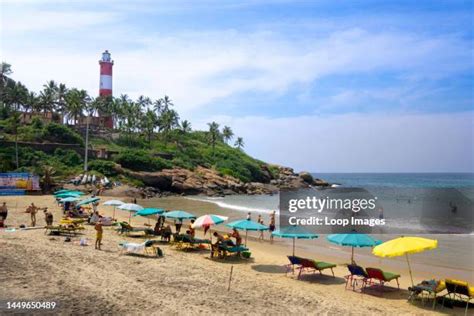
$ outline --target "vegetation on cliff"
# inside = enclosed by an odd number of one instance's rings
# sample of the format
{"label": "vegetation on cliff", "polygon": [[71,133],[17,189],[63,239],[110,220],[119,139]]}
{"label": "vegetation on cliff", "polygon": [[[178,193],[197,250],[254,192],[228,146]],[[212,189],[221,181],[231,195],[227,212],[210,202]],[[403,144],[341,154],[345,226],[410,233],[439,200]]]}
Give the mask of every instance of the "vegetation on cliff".
{"label": "vegetation on cliff", "polygon": [[[83,168],[83,154],[78,150],[58,148],[52,152],[24,146],[24,142],[35,143],[56,143],[85,145],[84,128],[79,128],[78,123],[82,118],[99,115],[112,116],[114,120],[114,128],[107,133],[91,130],[89,142],[90,149],[104,148],[115,153],[108,160],[89,158],[88,168],[96,173],[112,177],[125,177],[118,174],[115,163],[128,170],[153,172],[173,168],[181,168],[193,171],[199,166],[215,170],[218,174],[232,176],[244,182],[269,182],[273,175],[278,173],[277,169],[249,156],[243,151],[244,143],[243,138],[235,136],[231,128],[227,126],[222,127],[216,122],[209,123],[206,131],[193,131],[190,121],[181,120],[169,96],[155,101],[141,95],[136,101],[124,95],[117,98],[109,97],[92,98],[84,91],[51,81],[44,85],[44,89],[37,94],[28,90],[23,84],[10,79],[11,69],[9,64],[1,63],[0,140],[4,142],[0,149],[0,172],[11,171],[30,171],[42,175],[46,166],[54,167],[56,176],[62,178],[80,173]],[[22,124],[22,117],[26,113],[35,113],[33,119],[27,124]]]}

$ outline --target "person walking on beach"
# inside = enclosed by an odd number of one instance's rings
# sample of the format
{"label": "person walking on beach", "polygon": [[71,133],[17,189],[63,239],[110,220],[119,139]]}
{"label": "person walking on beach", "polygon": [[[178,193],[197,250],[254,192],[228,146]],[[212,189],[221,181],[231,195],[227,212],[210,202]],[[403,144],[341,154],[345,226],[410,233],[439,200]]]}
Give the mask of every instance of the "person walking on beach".
{"label": "person walking on beach", "polygon": [[38,210],[38,208],[33,204],[35,203],[30,203],[32,204],[28,207],[26,212],[29,213],[30,213],[31,221],[31,227],[35,227],[36,223],[36,214]]}
{"label": "person walking on beach", "polygon": [[46,226],[52,226],[53,222],[53,214],[50,212],[49,212],[47,207],[46,207],[43,212],[44,212],[45,218]]}
{"label": "person walking on beach", "polygon": [[270,222],[269,226],[270,234],[270,242],[273,243],[273,234],[272,234],[276,227],[275,212],[274,210],[270,216]]}
{"label": "person walking on beach", "polygon": [[0,218],[1,216],[4,221],[5,221],[8,215],[8,209],[6,203],[7,202],[3,202],[2,206],[0,208]]}
{"label": "person walking on beach", "polygon": [[179,234],[180,234],[180,231],[183,223],[182,219],[177,220],[179,221],[175,221],[175,225],[176,233]]}
{"label": "person walking on beach", "polygon": [[103,220],[99,219],[96,224],[95,227],[96,232],[95,249],[101,250],[101,245],[103,234],[103,228],[102,221]]}
{"label": "person walking on beach", "polygon": [[251,218],[251,212],[248,212],[247,216],[247,220],[249,220],[250,222]]}

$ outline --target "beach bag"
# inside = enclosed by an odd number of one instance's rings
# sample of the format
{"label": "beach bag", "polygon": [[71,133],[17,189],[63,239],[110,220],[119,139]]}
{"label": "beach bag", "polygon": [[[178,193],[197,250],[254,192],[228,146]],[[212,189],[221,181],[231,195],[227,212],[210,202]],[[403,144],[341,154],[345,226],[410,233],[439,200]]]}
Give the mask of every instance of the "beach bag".
{"label": "beach bag", "polygon": [[79,244],[81,246],[85,246],[89,245],[87,243],[87,239],[85,238],[81,238]]}

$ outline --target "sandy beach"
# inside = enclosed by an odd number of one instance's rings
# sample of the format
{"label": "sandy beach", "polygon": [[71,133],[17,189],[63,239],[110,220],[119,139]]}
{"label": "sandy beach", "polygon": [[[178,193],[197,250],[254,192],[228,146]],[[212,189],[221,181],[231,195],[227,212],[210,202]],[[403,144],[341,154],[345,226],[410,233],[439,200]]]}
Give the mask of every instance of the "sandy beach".
{"label": "sandy beach", "polygon": [[[386,314],[411,315],[464,313],[460,308],[444,309],[438,305],[434,312],[429,305],[407,303],[409,280],[408,272],[403,260],[380,259],[369,256],[368,251],[361,251],[355,259],[364,266],[374,265],[401,274],[401,290],[389,288],[382,292],[370,290],[363,294],[346,289],[343,276],[347,275],[347,269],[343,264],[349,261],[349,250],[332,246],[320,238],[316,245],[309,242],[299,243],[298,255],[336,263],[335,276],[305,274],[300,281],[290,274],[286,276],[283,266],[292,250],[288,241],[276,240],[273,245],[267,240],[262,242],[251,237],[248,243],[253,258],[249,260],[210,260],[208,251],[180,251],[169,245],[160,246],[164,253],[164,258],[120,254],[118,243],[122,241],[143,242],[142,238],[130,238],[117,234],[112,227],[105,227],[102,251],[95,250],[93,244],[95,234],[93,226],[85,225],[85,231],[70,242],[64,242],[65,237],[46,235],[44,229],[18,230],[11,232],[0,230],[0,265],[4,271],[0,275],[0,299],[9,300],[56,301],[59,305],[54,314],[118,313],[123,314],[226,314],[230,313],[253,314],[355,314]],[[61,218],[61,209],[55,204],[53,196],[25,196],[21,197],[2,197],[0,201],[6,201],[9,209],[7,224],[12,227],[29,223],[29,214],[25,213],[26,206],[33,201],[39,207],[46,207],[53,211],[55,223]],[[153,206],[169,209],[184,209],[199,215],[217,210],[216,206],[209,203],[194,201],[181,197],[159,199],[161,204]],[[416,263],[413,267],[415,281],[435,277],[458,277],[472,282],[472,271],[455,272],[443,267],[428,268]],[[113,207],[99,206],[99,213],[111,216]],[[142,226],[148,219],[134,217],[131,224]],[[128,212],[117,211],[116,218],[128,220]],[[86,236],[90,246],[81,247],[78,240]],[[38,212],[38,226],[44,225],[44,215]],[[224,211],[231,217],[244,216],[228,211]],[[228,284],[231,267],[233,274],[229,292]],[[145,205],[157,202],[144,200],[137,203]],[[113,198],[101,196],[101,202]],[[202,232],[198,230],[197,236],[202,238]],[[229,231],[222,225],[221,230]]]}

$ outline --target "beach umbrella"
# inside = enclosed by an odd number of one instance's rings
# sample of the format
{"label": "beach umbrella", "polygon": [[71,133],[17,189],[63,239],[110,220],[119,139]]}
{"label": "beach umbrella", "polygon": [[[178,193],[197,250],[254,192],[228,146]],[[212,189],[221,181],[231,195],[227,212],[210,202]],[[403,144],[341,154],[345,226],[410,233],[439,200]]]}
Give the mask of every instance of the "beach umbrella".
{"label": "beach umbrella", "polygon": [[129,211],[129,224],[131,220],[131,213],[139,211],[143,209],[143,207],[137,204],[131,203],[123,203],[123,204],[118,206],[118,208],[122,210],[126,210]]}
{"label": "beach umbrella", "polygon": [[55,192],[54,191],[54,195],[57,195],[58,194],[70,192],[70,190],[62,189],[63,190],[59,190]]}
{"label": "beach umbrella", "polygon": [[167,218],[177,219],[181,220],[188,219],[195,219],[196,217],[196,216],[192,214],[185,211],[180,210],[176,210],[174,211],[167,212],[163,215]]}
{"label": "beach umbrella", "polygon": [[133,215],[136,216],[147,216],[161,214],[165,212],[163,209],[153,208],[145,208],[143,209],[138,211]]}
{"label": "beach umbrella", "polygon": [[414,285],[411,268],[408,256],[408,254],[412,254],[422,252],[426,250],[437,248],[438,241],[430,239],[418,237],[405,237],[403,236],[398,238],[385,242],[375,247],[372,251],[374,255],[381,257],[392,257],[401,256],[405,255],[409,270],[412,285]]}
{"label": "beach umbrella", "polygon": [[228,217],[224,216],[217,215],[211,214],[207,214],[202,216],[198,217],[192,225],[193,228],[210,226],[213,225],[217,225],[222,223],[228,219]]}
{"label": "beach umbrella", "polygon": [[62,203],[69,202],[74,202],[79,200],[79,197],[68,197],[60,199],[61,204]]}
{"label": "beach umbrella", "polygon": [[115,210],[116,206],[119,206],[125,204],[125,203],[119,200],[111,200],[104,202],[103,205],[108,206],[112,206],[114,207],[113,212],[113,217],[111,218],[115,218]]}
{"label": "beach umbrella", "polygon": [[239,220],[226,224],[228,227],[237,229],[238,230],[245,230],[246,233],[245,238],[245,246],[247,243],[248,231],[262,231],[270,229],[266,226],[250,220],[244,219],[243,220]]}
{"label": "beach umbrella", "polygon": [[[210,228],[210,226],[217,225],[222,223],[227,220],[228,220],[228,217],[219,215],[210,214],[206,214],[199,217],[198,217],[192,225],[193,228],[202,227],[206,227]],[[210,235],[211,241],[212,243],[212,235],[210,230]],[[206,234],[206,229],[205,232]]]}
{"label": "beach umbrella", "polygon": [[148,219],[148,224],[150,224],[149,218],[148,216],[154,215],[161,214],[165,212],[163,209],[153,208],[145,208],[143,209],[138,211],[132,216],[140,216],[147,217]]}
{"label": "beach umbrella", "polygon": [[312,233],[305,230],[300,226],[296,226],[294,225],[292,226],[286,227],[282,229],[272,232],[272,235],[275,236],[282,238],[289,238],[293,240],[293,256],[295,256],[295,243],[296,239],[314,239],[320,237],[316,234]]}
{"label": "beach umbrella", "polygon": [[382,241],[375,239],[369,235],[353,232],[355,233],[343,234],[333,234],[327,236],[327,240],[335,244],[342,246],[349,246],[352,248],[351,253],[351,263],[354,263],[354,247],[374,247],[382,243]]}
{"label": "beach umbrella", "polygon": [[68,192],[67,193],[63,193],[55,195],[56,198],[60,198],[75,197],[80,197],[80,195],[76,193]]}
{"label": "beach umbrella", "polygon": [[80,201],[75,205],[78,206],[85,205],[89,204],[94,203],[100,200],[100,198],[96,197],[90,197],[92,198],[88,198]]}

